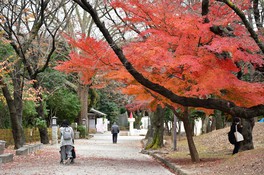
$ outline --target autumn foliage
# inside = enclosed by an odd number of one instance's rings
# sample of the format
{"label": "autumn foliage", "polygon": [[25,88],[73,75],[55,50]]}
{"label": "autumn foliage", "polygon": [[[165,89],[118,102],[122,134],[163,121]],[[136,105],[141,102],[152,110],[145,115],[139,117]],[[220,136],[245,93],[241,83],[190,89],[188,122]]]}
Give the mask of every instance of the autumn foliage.
{"label": "autumn foliage", "polygon": [[70,60],[63,62],[59,62],[58,67],[57,65],[55,69],[62,71],[66,73],[76,73],[80,74],[81,80],[84,84],[91,84],[92,82],[92,78],[97,74],[104,71],[107,67],[111,67],[112,65],[111,60],[113,60],[112,56],[115,57],[113,51],[108,47],[107,43],[103,42],[104,41],[99,41],[93,38],[87,37],[85,35],[81,35],[80,34],[79,39],[76,40],[66,35],[64,35],[68,40],[69,44],[74,48],[69,55],[70,56]]}
{"label": "autumn foliage", "polygon": [[[130,0],[116,0],[111,2],[111,6],[117,9],[121,9],[127,14],[123,16],[124,25],[116,26],[124,32],[134,32],[133,39],[122,46],[125,56],[142,75],[154,83],[160,84],[180,96],[199,98],[219,98],[229,100],[240,106],[247,107],[264,104],[264,87],[263,82],[251,81],[245,81],[238,76],[240,74],[247,75],[254,75],[255,68],[264,66],[263,55],[257,45],[251,37],[244,26],[239,22],[241,20],[233,12],[222,3],[213,0],[210,5],[209,13],[206,17],[209,21],[205,21],[205,16],[201,16],[201,3],[187,4],[183,4],[183,1],[175,0],[156,0],[152,1]],[[105,42],[86,37],[82,35],[81,39],[75,40],[69,38],[69,42],[79,51],[72,51],[70,55],[71,59],[68,61],[60,64],[56,69],[68,72],[77,72],[82,74],[82,80],[86,83],[90,83],[92,77],[99,73],[104,74],[104,78],[114,79],[122,82],[127,85],[123,91],[124,93],[136,95],[138,100],[158,103],[161,102],[171,103],[168,100],[138,84],[126,70],[122,67],[117,58]],[[240,1],[236,5],[242,9],[248,9],[250,1]],[[221,26],[224,29],[222,33],[213,32],[213,28]]]}

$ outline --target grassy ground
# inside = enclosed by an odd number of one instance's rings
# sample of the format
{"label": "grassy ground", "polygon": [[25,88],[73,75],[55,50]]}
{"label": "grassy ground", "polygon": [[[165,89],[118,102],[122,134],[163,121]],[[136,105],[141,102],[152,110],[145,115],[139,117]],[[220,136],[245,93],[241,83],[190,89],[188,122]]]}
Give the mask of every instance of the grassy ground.
{"label": "grassy ground", "polygon": [[169,161],[178,165],[183,169],[187,170],[189,174],[197,174],[210,175],[214,174],[237,175],[245,174],[264,175],[264,133],[263,135],[264,127],[264,123],[256,123],[256,124],[253,130],[253,141],[255,149],[247,151],[240,152],[236,155],[232,155],[233,145],[230,144],[228,140],[227,135],[229,128],[220,129],[203,135],[194,137],[195,144],[199,154],[201,162],[197,163],[191,162],[191,158],[189,153],[187,141],[185,137],[181,137],[180,140],[177,140],[177,151],[172,151],[172,142],[171,137],[166,137],[167,141],[165,147],[161,151],[162,156]]}

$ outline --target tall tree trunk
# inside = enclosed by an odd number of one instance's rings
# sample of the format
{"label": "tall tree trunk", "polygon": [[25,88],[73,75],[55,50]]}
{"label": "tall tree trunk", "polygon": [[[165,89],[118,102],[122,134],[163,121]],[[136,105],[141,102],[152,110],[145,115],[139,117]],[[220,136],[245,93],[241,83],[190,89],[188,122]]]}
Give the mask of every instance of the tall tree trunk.
{"label": "tall tree trunk", "polygon": [[[176,151],[177,149],[177,122],[178,120],[176,114],[174,112],[173,128],[172,126],[173,129],[173,133],[172,131],[173,140],[172,138],[173,142],[173,150]],[[179,125],[179,127],[178,130],[180,127]]]}
{"label": "tall tree trunk", "polygon": [[[23,129],[22,124],[22,109],[19,109],[19,111],[15,105],[20,103],[19,107],[20,106],[22,106],[22,101],[21,97],[19,100],[18,96],[22,92],[18,90],[14,95],[16,95],[16,103],[15,102],[12,98],[10,93],[7,87],[3,82],[2,77],[0,77],[0,83],[2,86],[1,88],[4,96],[7,102],[10,114],[10,118],[11,122],[12,131],[14,142],[14,148],[17,149],[23,146],[25,142],[25,138]],[[17,112],[20,111],[20,114]]]}
{"label": "tall tree trunk", "polygon": [[214,112],[216,123],[216,130],[219,129],[225,128],[224,127],[224,117],[222,116],[222,112],[218,110],[214,110]]}
{"label": "tall tree trunk", "polygon": [[256,24],[256,25],[259,31],[260,30],[263,28],[261,21],[261,19],[259,9],[259,0],[253,0],[253,9],[254,17]]}
{"label": "tall tree trunk", "polygon": [[44,144],[49,144],[48,130],[47,127],[38,127],[39,132],[40,136],[40,142]]}
{"label": "tall tree trunk", "polygon": [[194,143],[192,132],[192,127],[188,113],[188,107],[185,107],[184,114],[183,118],[182,118],[184,125],[185,130],[188,143],[190,153],[192,161],[194,162],[198,162],[200,161],[198,153],[196,147]]}
{"label": "tall tree trunk", "polygon": [[[45,127],[38,127],[40,136],[40,142],[44,144],[49,144],[49,139],[47,126]],[[40,117],[42,118],[40,119],[44,119],[44,117],[43,104],[41,100],[38,104],[39,104],[36,108],[39,118]]]}
{"label": "tall tree trunk", "polygon": [[210,116],[211,122],[211,131],[217,130],[216,129],[216,116]]}
{"label": "tall tree trunk", "polygon": [[[38,114],[38,118],[39,117],[43,120],[45,120],[44,111],[43,101],[43,97],[40,90],[39,89],[40,87],[38,81],[35,81],[33,86],[36,91],[40,93],[37,94],[37,101],[38,99],[37,103],[36,110]],[[49,144],[49,142],[48,131],[47,126],[39,126],[38,128],[40,136],[40,142],[44,144]]]}
{"label": "tall tree trunk", "polygon": [[148,115],[149,119],[148,124],[148,130],[146,134],[145,139],[148,139],[149,141],[149,138],[153,137],[153,128],[151,123],[152,123],[153,116],[153,112],[149,111],[148,110]]}
{"label": "tall tree trunk", "polygon": [[206,124],[207,126],[206,122],[207,124],[207,116],[205,116],[202,120],[202,134],[207,133]]}
{"label": "tall tree trunk", "polygon": [[152,142],[146,145],[146,149],[157,149],[162,147],[163,145],[163,141],[164,123],[164,119],[165,109],[162,109],[161,106],[158,106],[156,111],[154,113],[152,120],[152,125],[151,125],[153,129],[153,133]]}
{"label": "tall tree trunk", "polygon": [[89,125],[88,108],[88,99],[89,85],[84,85],[80,83],[79,82],[78,91],[78,95],[80,100],[81,108],[81,112],[79,120],[79,123],[82,123],[82,120],[86,119],[86,125],[87,123],[86,128],[87,126],[86,131],[88,135],[89,131]]}
{"label": "tall tree trunk", "polygon": [[255,122],[254,118],[250,118],[252,119],[242,119],[242,127],[243,125],[242,133],[244,137],[244,141],[242,142],[241,143],[241,147],[240,149],[241,151],[254,149],[254,147],[252,137],[252,131],[255,124]]}
{"label": "tall tree trunk", "polygon": [[135,119],[134,125],[136,129],[140,129],[140,123],[142,118],[142,114],[138,111],[139,112],[135,112],[133,115]]}
{"label": "tall tree trunk", "polygon": [[209,116],[205,116],[205,118],[203,120],[202,129],[202,133],[207,133],[211,131],[210,119]]}
{"label": "tall tree trunk", "polygon": [[167,120],[165,120],[165,135],[167,135],[171,136],[171,131],[169,127],[169,124]]}

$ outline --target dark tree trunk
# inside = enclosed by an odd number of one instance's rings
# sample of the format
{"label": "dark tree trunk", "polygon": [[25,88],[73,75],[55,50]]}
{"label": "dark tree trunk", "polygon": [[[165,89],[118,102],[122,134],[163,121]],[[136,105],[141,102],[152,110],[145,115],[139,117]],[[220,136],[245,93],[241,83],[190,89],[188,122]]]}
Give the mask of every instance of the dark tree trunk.
{"label": "dark tree trunk", "polygon": [[38,130],[39,128],[40,138],[41,143],[46,144],[50,143],[49,142],[48,132],[47,127],[39,127]]}
{"label": "dark tree trunk", "polygon": [[158,106],[156,111],[154,113],[152,120],[152,124],[151,124],[153,131],[153,138],[147,138],[153,140],[146,145],[146,149],[157,149],[162,147],[163,145],[163,141],[164,123],[164,117],[165,109],[162,109],[161,106]]}
{"label": "dark tree trunk", "polygon": [[209,0],[202,0],[202,15],[204,16],[208,14],[209,10]]}
{"label": "dark tree trunk", "polygon": [[173,128],[172,126],[173,130],[172,134],[173,136],[173,150],[176,151],[177,149],[177,122],[178,120],[175,114],[174,113]]}
{"label": "dark tree trunk", "polygon": [[202,0],[202,16],[205,16],[204,21],[205,23],[209,23],[210,22],[207,16],[207,15],[209,12],[209,0]]}
{"label": "dark tree trunk", "polygon": [[171,130],[169,128],[168,121],[165,120],[165,134],[170,136],[171,134]]}
{"label": "dark tree trunk", "polygon": [[141,124],[141,120],[143,116],[143,112],[137,111],[137,113],[136,111],[134,115],[135,119],[135,123],[133,124],[135,124],[135,128],[138,129],[140,129]]}
{"label": "dark tree trunk", "polygon": [[150,137],[153,137],[153,129],[152,124],[149,124],[152,123],[153,113],[152,112],[148,112],[150,123],[149,122],[148,129],[148,130],[146,134],[145,139],[148,139],[148,141]]}
{"label": "dark tree trunk", "polygon": [[[23,146],[25,142],[25,138],[23,129],[22,124],[22,109],[19,109],[17,108],[20,107],[22,108],[22,98],[18,98],[20,97],[22,93],[20,89],[17,90],[19,91],[14,92],[14,99],[18,100],[15,102],[12,98],[10,93],[7,87],[3,82],[1,75],[0,77],[0,83],[3,94],[7,102],[9,110],[13,137],[14,141],[14,148],[17,149]],[[19,106],[16,106],[17,105]]]}
{"label": "dark tree trunk", "polygon": [[190,153],[192,161],[194,162],[198,162],[200,161],[198,152],[197,151],[196,147],[194,143],[192,132],[192,123],[191,125],[190,119],[188,115],[188,107],[185,107],[184,114],[183,118],[182,118],[184,125],[185,130],[188,143]]}
{"label": "dark tree trunk", "polygon": [[[81,106],[81,113],[79,121],[79,123],[83,123],[82,122],[83,119],[88,120],[88,99],[89,85],[85,85],[79,84],[78,91],[78,95],[80,100]],[[85,122],[88,123],[88,121]],[[89,130],[86,131],[89,132]]]}
{"label": "dark tree trunk", "polygon": [[[38,117],[39,117],[44,120],[45,118],[44,113],[43,98],[41,93],[40,91],[37,95],[37,100],[38,98],[37,104],[38,104],[36,108],[37,114],[38,112]],[[46,125],[46,127],[42,126],[40,126],[38,127],[40,136],[40,142],[44,144],[49,144],[48,130]],[[38,81],[35,81],[34,85],[33,86],[36,91],[39,91],[39,87],[40,87],[38,83]]]}
{"label": "dark tree trunk", "polygon": [[222,116],[222,112],[217,110],[214,111],[215,116],[216,130],[219,129],[225,128],[224,127],[224,117]]}
{"label": "dark tree trunk", "polygon": [[209,131],[209,127],[208,127],[210,122],[208,121],[210,121],[209,116],[205,116],[205,117],[202,121],[202,133],[205,134],[203,133],[208,133]]}
{"label": "dark tree trunk", "polygon": [[242,124],[243,126],[242,133],[244,137],[244,141],[241,144],[240,151],[241,149],[241,151],[254,149],[254,147],[252,137],[252,131],[255,124],[254,118],[250,119],[242,119]]}
{"label": "dark tree trunk", "polygon": [[[40,142],[44,144],[49,144],[49,140],[48,131],[47,127],[40,126],[38,127],[40,136]],[[42,105],[41,105],[36,108],[41,108]],[[38,115],[41,116],[39,112],[38,110]],[[44,117],[40,117],[43,119],[44,119]],[[43,109],[42,110],[43,112]]]}
{"label": "dark tree trunk", "polygon": [[259,11],[259,0],[253,0],[253,4],[254,18],[256,22],[256,25],[259,31],[260,30],[263,28],[262,25],[262,24]]}
{"label": "dark tree trunk", "polygon": [[211,122],[211,128],[210,126],[211,130],[212,131],[216,130],[216,117],[214,116],[210,116]]}
{"label": "dark tree trunk", "polygon": [[193,118],[189,118],[189,120],[191,128],[192,136],[196,135],[195,134],[194,129],[195,125],[194,121],[195,122]]}
{"label": "dark tree trunk", "polygon": [[[178,129],[178,133],[176,133],[180,136],[178,137],[180,141],[181,135],[182,125],[182,121],[180,120],[178,120],[178,124],[179,128]],[[179,116],[178,118],[180,119]]]}
{"label": "dark tree trunk", "polygon": [[209,116],[208,117],[206,121],[207,121],[206,125],[207,123],[206,128],[206,133],[208,133],[212,131],[211,128],[211,122],[212,122]]}

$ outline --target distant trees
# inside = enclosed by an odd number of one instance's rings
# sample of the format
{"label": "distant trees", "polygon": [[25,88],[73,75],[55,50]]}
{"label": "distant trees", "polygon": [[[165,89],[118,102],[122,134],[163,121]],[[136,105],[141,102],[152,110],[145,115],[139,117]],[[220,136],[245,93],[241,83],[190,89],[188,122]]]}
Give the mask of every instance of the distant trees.
{"label": "distant trees", "polygon": [[76,115],[77,117],[80,110],[80,102],[76,93],[70,91],[66,89],[60,89],[56,91],[55,91],[49,99],[48,98],[47,104],[51,113],[58,118],[58,123],[60,123],[65,119],[66,119],[71,122],[75,121]]}

